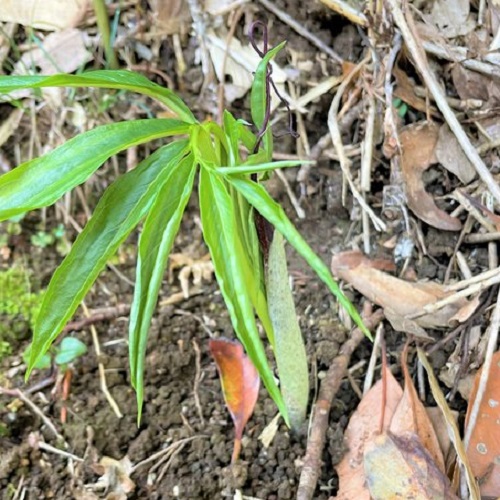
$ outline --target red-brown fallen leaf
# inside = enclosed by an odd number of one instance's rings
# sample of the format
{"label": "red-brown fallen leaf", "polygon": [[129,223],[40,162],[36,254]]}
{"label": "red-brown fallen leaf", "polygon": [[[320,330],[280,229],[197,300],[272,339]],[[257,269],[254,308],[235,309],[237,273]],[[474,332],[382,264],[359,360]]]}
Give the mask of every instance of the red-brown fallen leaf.
{"label": "red-brown fallen leaf", "polygon": [[[472,433],[467,452],[471,468],[479,483],[482,497],[495,498],[500,497],[500,350],[494,354],[485,392],[481,402],[476,424]],[[482,369],[476,375],[473,388],[469,402],[469,406],[466,419],[466,426],[469,420],[469,414],[476,396]]]}
{"label": "red-brown fallen leaf", "polygon": [[253,412],[259,391],[260,379],[256,369],[250,360],[244,353],[242,345],[238,342],[220,338],[221,339],[210,339],[209,344],[210,351],[217,365],[226,404],[234,423],[235,429],[235,439],[232,457],[232,463],[238,459],[241,448],[241,441],[244,427]]}
{"label": "red-brown fallen leaf", "polygon": [[[385,380],[379,380],[364,396],[350,420],[345,433],[345,440],[349,449],[346,454],[336,468],[339,478],[339,489],[336,499],[341,500],[370,500],[370,494],[365,484],[365,478],[363,460],[363,456],[366,445],[382,430],[388,429],[395,410],[402,396],[403,392],[400,386],[390,371],[386,367],[385,372]],[[385,417],[381,427],[382,412]]]}
{"label": "red-brown fallen leaf", "polygon": [[458,498],[453,494],[448,478],[439,469],[417,435],[407,432],[400,436],[387,432],[377,436],[371,442],[367,443],[364,454],[364,468],[368,489],[373,500],[402,499],[426,500],[443,499],[450,500]]}
{"label": "red-brown fallen leaf", "polygon": [[401,162],[408,207],[423,221],[436,228],[451,231],[459,231],[462,226],[460,220],[450,215],[437,207],[431,195],[426,191],[422,176],[423,172],[438,161],[435,153],[439,134],[439,127],[432,123],[425,122],[408,126],[403,129],[399,136],[402,152]]}
{"label": "red-brown fallen leaf", "polygon": [[443,455],[436,432],[425,408],[419,398],[408,370],[407,361],[407,357],[408,343],[403,351],[401,362],[405,383],[403,395],[393,415],[389,429],[392,434],[399,436],[409,433],[415,434],[420,440],[421,444],[427,451],[440,471],[445,473],[445,467]]}

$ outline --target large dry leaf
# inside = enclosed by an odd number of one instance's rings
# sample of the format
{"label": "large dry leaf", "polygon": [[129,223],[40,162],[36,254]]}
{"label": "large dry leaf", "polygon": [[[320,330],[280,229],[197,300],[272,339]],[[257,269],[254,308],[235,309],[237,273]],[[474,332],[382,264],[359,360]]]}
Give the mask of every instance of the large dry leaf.
{"label": "large dry leaf", "polygon": [[[404,320],[422,312],[424,308],[447,296],[450,292],[446,292],[443,286],[433,282],[413,283],[405,281],[373,268],[372,262],[360,252],[354,251],[348,251],[336,255],[332,258],[331,267],[333,273],[337,278],[344,279],[368,299],[384,308],[389,319],[395,315],[400,318],[400,322],[390,322],[396,330],[404,328],[405,324]],[[455,316],[460,309],[468,304],[467,300],[463,299],[440,309],[436,312],[425,314],[414,319],[414,323],[423,328],[437,328],[449,326],[450,319]]]}
{"label": "large dry leaf", "polygon": [[405,383],[403,395],[394,413],[389,429],[392,434],[399,436],[409,433],[418,436],[422,445],[433,459],[434,463],[443,474],[445,471],[445,467],[443,455],[437,436],[432,423],[424,406],[420,400],[409,373],[407,362],[407,347],[405,347],[402,357],[401,362]]}
{"label": "large dry leaf", "polygon": [[459,231],[462,226],[460,221],[437,207],[432,197],[425,189],[425,185],[422,177],[424,172],[432,165],[437,163],[436,150],[439,134],[439,127],[433,123],[425,122],[407,126],[400,132],[399,139],[402,151],[401,162],[408,207],[421,219],[430,225],[439,229],[451,231]]}
{"label": "large dry leaf", "polygon": [[233,464],[237,459],[241,448],[241,442],[245,425],[252,414],[258,397],[260,379],[256,369],[248,357],[244,353],[242,345],[236,341],[219,338],[220,339],[210,339],[209,344],[210,351],[216,363],[220,377],[226,405],[234,422],[235,430],[235,438],[232,459]]}
{"label": "large dry leaf", "polygon": [[[348,447],[348,451],[336,468],[339,478],[339,491],[336,498],[340,500],[370,500],[370,494],[365,484],[363,456],[366,445],[376,437],[380,432],[388,429],[394,413],[403,394],[402,389],[390,371],[386,369],[384,379],[377,382],[365,395],[352,416],[345,432],[345,440]],[[384,416],[383,423],[381,427],[382,412]],[[384,393],[386,397],[384,402]]]}
{"label": "large dry leaf", "polygon": [[380,435],[367,445],[364,455],[364,464],[366,480],[371,497],[375,500],[400,499],[427,500],[442,499],[451,500],[457,498],[453,493],[448,479],[436,465],[431,456],[422,444],[418,436],[408,432],[399,437],[389,432]]}
{"label": "large dry leaf", "polygon": [[0,17],[0,21],[16,23],[21,25],[49,31],[54,31],[77,26],[83,18],[90,6],[90,0],[1,0]]}
{"label": "large dry leaf", "polygon": [[[481,401],[478,417],[468,446],[467,453],[472,470],[479,483],[482,497],[500,498],[500,350],[494,354],[485,393]],[[482,370],[479,370],[476,375],[467,413],[466,423],[468,422],[471,409],[477,393]]]}
{"label": "large dry leaf", "polygon": [[469,18],[470,8],[470,0],[437,0],[433,1],[432,14],[429,19],[433,23],[434,23],[441,33],[448,38],[453,38],[467,33],[474,28],[474,22]]}
{"label": "large dry leaf", "polygon": [[87,49],[85,45],[83,32],[75,28],[71,28],[48,35],[43,42],[42,46],[26,52],[16,64],[14,74],[30,74],[34,68],[38,68],[37,72],[46,75],[61,73],[71,73],[82,67],[92,59],[92,55]]}

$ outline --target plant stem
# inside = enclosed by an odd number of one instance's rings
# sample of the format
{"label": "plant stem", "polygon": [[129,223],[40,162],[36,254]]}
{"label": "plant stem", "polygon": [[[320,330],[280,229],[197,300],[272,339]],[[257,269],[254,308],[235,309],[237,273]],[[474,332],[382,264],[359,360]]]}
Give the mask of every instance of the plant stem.
{"label": "plant stem", "polygon": [[116,55],[111,43],[109,21],[105,0],[93,0],[94,9],[97,19],[97,23],[102,39],[107,63],[111,69],[119,69],[119,64]]}

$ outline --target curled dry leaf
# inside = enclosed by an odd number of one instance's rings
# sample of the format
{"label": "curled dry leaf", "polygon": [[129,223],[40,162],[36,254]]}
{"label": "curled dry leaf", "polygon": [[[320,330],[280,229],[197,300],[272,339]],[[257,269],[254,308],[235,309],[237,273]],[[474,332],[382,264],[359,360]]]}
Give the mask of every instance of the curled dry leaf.
{"label": "curled dry leaf", "polygon": [[[500,350],[494,354],[485,392],[480,405],[478,417],[470,439],[467,454],[473,472],[479,483],[482,497],[493,498],[500,497]],[[466,424],[469,420],[471,409],[477,393],[482,370],[479,370],[476,375],[467,413]]]}
{"label": "curled dry leaf", "polygon": [[[333,273],[337,278],[344,279],[368,299],[384,308],[387,317],[395,329],[399,331],[406,331],[405,327],[409,327],[412,334],[419,335],[418,330],[413,331],[411,322],[408,318],[422,312],[424,307],[448,296],[452,292],[447,292],[442,285],[432,282],[413,283],[394,277],[375,268],[373,262],[359,251],[348,251],[336,255],[332,258],[331,267]],[[461,308],[470,304],[465,298],[433,312],[415,318],[412,322],[422,328],[439,328],[449,326],[450,319],[456,315]]]}
{"label": "curled dry leaf", "polygon": [[462,226],[460,221],[437,207],[431,195],[426,191],[422,176],[425,171],[433,164],[437,163],[436,148],[439,136],[439,128],[436,124],[425,122],[407,126],[400,132],[399,139],[402,151],[401,161],[408,206],[419,218],[430,225],[439,229],[451,231],[459,231]]}
{"label": "curled dry leaf", "polygon": [[367,484],[371,497],[375,500],[385,500],[391,498],[426,500],[443,499],[450,500],[458,498],[453,493],[448,479],[437,466],[417,435],[407,432],[400,436],[387,432],[377,436],[374,440],[367,444],[364,455],[364,465]]}
{"label": "curled dry leaf", "polygon": [[101,476],[97,483],[84,486],[89,491],[105,491],[107,496],[103,497],[110,500],[126,500],[128,496],[135,488],[135,484],[129,477],[132,470],[132,465],[129,458],[126,456],[120,460],[116,460],[105,456],[100,460],[99,464],[94,465],[95,472]]}
{"label": "curled dry leaf", "polygon": [[225,339],[210,339],[209,344],[210,351],[216,363],[220,378],[225,401],[234,423],[235,429],[235,439],[232,459],[233,463],[238,459],[241,447],[241,442],[245,425],[253,412],[258,395],[260,382],[259,376],[255,367],[244,353],[242,345],[238,342]]}

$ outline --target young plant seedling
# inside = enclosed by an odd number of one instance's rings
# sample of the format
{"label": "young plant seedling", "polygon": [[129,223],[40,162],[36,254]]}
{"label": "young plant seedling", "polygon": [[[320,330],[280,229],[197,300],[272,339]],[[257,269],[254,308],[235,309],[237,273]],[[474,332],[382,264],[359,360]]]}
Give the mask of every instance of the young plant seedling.
{"label": "young plant seedling", "polygon": [[[137,394],[139,420],[143,405],[144,366],[148,331],[170,252],[184,212],[198,176],[198,195],[204,239],[210,252],[216,276],[237,336],[288,424],[293,402],[285,402],[275,380],[256,323],[257,316],[278,359],[282,387],[301,392],[299,406],[304,406],[303,388],[296,388],[286,380],[293,375],[291,360],[280,362],[280,356],[295,356],[298,351],[283,349],[288,339],[276,339],[277,321],[269,305],[266,281],[265,260],[269,248],[264,247],[266,227],[283,236],[314,270],[365,333],[369,335],[357,311],[342,293],[325,264],[312,250],[289,220],[281,206],[273,200],[259,180],[266,178],[277,168],[296,167],[303,163],[298,161],[272,161],[273,139],[269,125],[270,105],[270,60],[283,48],[284,42],[269,50],[265,39],[262,59],[256,70],[251,97],[251,113],[257,132],[252,131],[252,126],[225,110],[220,125],[211,121],[199,122],[183,101],[170,90],[155,84],[138,74],[126,71],[94,71],[77,75],[33,76],[0,76],[0,94],[20,89],[50,87],[99,87],[128,90],[150,96],[169,108],[178,118],[135,120],[104,125],[78,135],[50,153],[27,162],[0,177],[0,221],[28,211],[51,205],[67,192],[85,181],[111,156],[130,147],[157,139],[178,137],[158,149],[133,169],[117,179],[108,187],[96,207],[93,215],[54,274],[47,289],[35,327],[27,375],[48,350],[75,311],[103,268],[134,228],[143,221],[138,247],[136,282],[130,316],[129,343],[131,380]],[[297,420],[303,418],[304,409],[299,409]],[[281,269],[278,280],[285,280],[285,273]],[[282,250],[278,249],[278,259],[284,260]]]}
{"label": "young plant seedling", "polygon": [[[67,410],[65,403],[69,396],[70,389],[73,372],[73,363],[87,352],[87,347],[83,342],[76,338],[72,337],[65,337],[58,346],[53,346],[39,358],[33,367],[41,370],[50,368],[54,364],[57,368],[57,376],[54,393],[61,394],[61,399],[63,403],[61,410],[60,419],[62,423],[66,423],[67,415]],[[28,365],[31,358],[32,344],[23,352],[23,359]]]}

